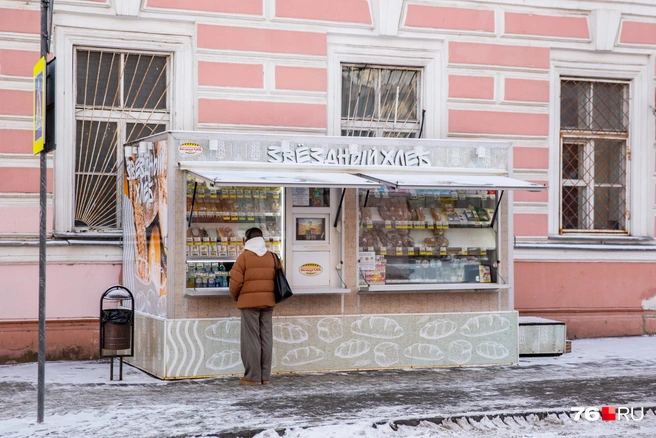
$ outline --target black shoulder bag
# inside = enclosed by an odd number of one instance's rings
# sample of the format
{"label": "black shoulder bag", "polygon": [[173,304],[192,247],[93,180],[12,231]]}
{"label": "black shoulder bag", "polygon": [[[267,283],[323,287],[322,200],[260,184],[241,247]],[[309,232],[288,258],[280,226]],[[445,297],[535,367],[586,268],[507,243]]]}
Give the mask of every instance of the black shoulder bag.
{"label": "black shoulder bag", "polygon": [[293,293],[289,284],[282,269],[280,260],[275,252],[270,252],[274,258],[274,267],[275,271],[274,282],[274,292],[275,302],[278,303],[282,302],[291,297]]}

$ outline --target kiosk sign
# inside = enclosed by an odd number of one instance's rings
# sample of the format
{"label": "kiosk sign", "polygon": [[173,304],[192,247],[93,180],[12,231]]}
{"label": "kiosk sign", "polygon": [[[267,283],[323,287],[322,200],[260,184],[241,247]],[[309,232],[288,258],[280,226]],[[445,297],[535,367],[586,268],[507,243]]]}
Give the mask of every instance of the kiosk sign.
{"label": "kiosk sign", "polygon": [[45,102],[45,75],[46,70],[45,58],[41,57],[34,67],[33,71],[34,77],[33,111],[33,118],[34,122],[33,131],[33,152],[35,155],[39,153],[44,149],[45,137],[45,111],[46,107]]}

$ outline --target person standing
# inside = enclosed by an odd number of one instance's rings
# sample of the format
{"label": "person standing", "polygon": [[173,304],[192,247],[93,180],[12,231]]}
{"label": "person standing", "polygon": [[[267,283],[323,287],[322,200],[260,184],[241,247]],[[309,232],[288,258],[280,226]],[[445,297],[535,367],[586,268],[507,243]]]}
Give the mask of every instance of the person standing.
{"label": "person standing", "polygon": [[230,271],[230,278],[229,287],[232,298],[237,302],[237,306],[241,311],[241,356],[245,371],[244,377],[239,382],[243,385],[255,385],[268,384],[271,372],[273,342],[272,333],[272,313],[275,306],[274,289],[275,270],[277,265],[275,255],[267,250],[261,229],[257,228],[249,228],[245,234],[246,240],[244,251],[237,259]]}

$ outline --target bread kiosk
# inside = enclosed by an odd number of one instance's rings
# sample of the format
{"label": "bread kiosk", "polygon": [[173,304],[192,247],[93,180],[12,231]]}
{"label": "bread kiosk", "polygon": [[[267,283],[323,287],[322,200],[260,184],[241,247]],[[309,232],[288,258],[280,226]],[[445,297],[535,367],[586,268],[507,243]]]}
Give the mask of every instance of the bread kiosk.
{"label": "bread kiosk", "polygon": [[512,165],[510,143],[476,141],[234,134],[170,131],[141,139],[125,146],[122,210],[124,233],[123,283],[135,294],[135,354],[130,363],[165,380],[242,374],[239,312],[228,291],[230,267],[243,249],[245,230],[256,225],[262,229],[269,249],[280,255],[295,296],[275,308],[273,373],[425,367],[451,367],[516,364],[518,360],[518,317],[513,305],[512,232],[512,190],[542,190],[546,187],[508,177]]}

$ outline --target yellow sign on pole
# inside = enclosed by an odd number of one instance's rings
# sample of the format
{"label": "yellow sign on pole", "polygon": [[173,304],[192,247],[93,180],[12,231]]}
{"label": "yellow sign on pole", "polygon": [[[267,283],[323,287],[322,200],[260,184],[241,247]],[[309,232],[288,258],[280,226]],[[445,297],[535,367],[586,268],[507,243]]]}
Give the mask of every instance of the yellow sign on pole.
{"label": "yellow sign on pole", "polygon": [[45,97],[45,85],[46,81],[45,75],[46,70],[45,58],[41,56],[41,58],[34,67],[33,73],[34,77],[33,116],[34,123],[33,128],[33,152],[35,155],[39,153],[44,149],[45,137],[45,114],[46,110]]}

